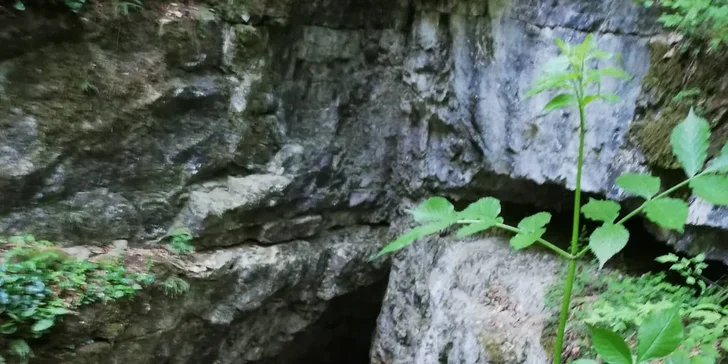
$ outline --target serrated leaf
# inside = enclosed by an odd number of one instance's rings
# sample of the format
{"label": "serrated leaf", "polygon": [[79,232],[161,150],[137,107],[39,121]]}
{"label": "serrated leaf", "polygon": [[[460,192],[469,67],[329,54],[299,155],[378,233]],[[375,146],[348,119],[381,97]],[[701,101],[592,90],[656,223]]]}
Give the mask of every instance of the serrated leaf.
{"label": "serrated leaf", "polygon": [[637,362],[642,362],[667,356],[677,349],[681,343],[684,335],[683,328],[679,314],[679,307],[667,310],[657,311],[648,316],[638,329],[638,351]]}
{"label": "serrated leaf", "polygon": [[[710,324],[714,323],[723,318],[721,314],[713,311],[701,310],[694,310],[689,315],[690,318],[700,319],[704,324]],[[691,278],[695,279],[692,276]]]}
{"label": "serrated leaf", "polygon": [[411,244],[417,239],[436,233],[449,227],[453,223],[450,221],[440,221],[417,227],[404,234],[386,246],[370,259],[372,260],[378,258],[385,254],[397,251]]}
{"label": "serrated leaf", "polygon": [[604,225],[596,229],[591,235],[589,239],[589,247],[599,261],[600,267],[601,269],[606,262],[623,249],[626,245],[629,239],[629,231],[621,225],[616,225],[609,223],[605,223]]}
{"label": "serrated leaf", "polygon": [[708,202],[717,205],[728,205],[728,176],[722,175],[702,175],[690,181],[690,185],[696,195]]}
{"label": "serrated leaf", "polygon": [[522,231],[510,239],[510,243],[515,250],[519,250],[527,247],[535,243],[546,231],[545,225],[549,223],[551,219],[551,214],[545,212],[541,212],[525,218],[518,223],[518,228]]}
{"label": "serrated leaf", "polygon": [[499,217],[498,218],[491,220],[467,225],[459,229],[457,233],[457,237],[467,237],[485,230],[489,229],[498,223],[502,224],[504,222],[503,218]]}
{"label": "serrated leaf", "polygon": [[456,217],[456,213],[454,207],[446,198],[440,197],[432,197],[423,202],[416,208],[408,211],[413,217],[415,221],[423,223],[428,222],[450,220],[454,220]]}
{"label": "serrated leaf", "polygon": [[674,154],[682,166],[685,172],[688,177],[693,177],[703,168],[707,155],[707,151],[709,143],[710,129],[708,122],[695,114],[691,107],[689,114],[686,119],[679,123],[673,130],[670,141]]}
{"label": "serrated leaf", "polygon": [[706,168],[706,172],[712,173],[713,172],[720,172],[724,173],[728,172],[728,142],[721,150],[719,154],[711,160]]}
{"label": "serrated leaf", "polygon": [[669,229],[676,230],[680,232],[684,232],[684,226],[688,217],[689,209],[686,202],[675,198],[661,198],[646,202],[645,213],[649,220],[664,228]]}
{"label": "serrated leaf", "polygon": [[626,192],[638,196],[649,199],[656,195],[659,191],[661,183],[660,178],[646,174],[628,173],[620,176],[616,179],[616,184]]}
{"label": "serrated leaf", "polygon": [[54,321],[49,319],[45,319],[37,322],[32,326],[32,331],[37,332],[41,332],[46,330],[54,325]]}
{"label": "serrated leaf", "polygon": [[665,364],[691,364],[690,361],[690,357],[688,353],[682,350],[681,350],[674,352],[671,356],[666,359]]}
{"label": "serrated leaf", "polygon": [[510,243],[512,247],[516,250],[520,250],[530,246],[534,244],[544,234],[546,230],[542,228],[532,232],[520,233],[517,234],[510,239]]}
{"label": "serrated leaf", "polygon": [[628,346],[619,334],[606,329],[592,326],[589,326],[593,346],[595,350],[604,361],[609,364],[633,364],[632,356]]}
{"label": "serrated leaf", "polygon": [[499,200],[491,197],[486,197],[478,200],[467,207],[462,211],[457,214],[460,219],[474,219],[489,218],[494,219],[500,215],[501,211],[501,205]]}
{"label": "serrated leaf", "polygon": [[518,227],[520,230],[528,232],[534,232],[541,228],[545,227],[549,223],[551,219],[551,214],[546,212],[541,212],[525,218],[519,222]]}
{"label": "serrated leaf", "polygon": [[619,204],[613,201],[603,200],[598,200],[590,198],[588,203],[582,206],[581,210],[584,216],[592,220],[612,223],[619,216],[620,208],[621,208]]}
{"label": "serrated leaf", "polygon": [[572,94],[559,94],[550,100],[546,105],[542,111],[552,111],[558,109],[565,108],[571,106],[577,105],[576,97]]}

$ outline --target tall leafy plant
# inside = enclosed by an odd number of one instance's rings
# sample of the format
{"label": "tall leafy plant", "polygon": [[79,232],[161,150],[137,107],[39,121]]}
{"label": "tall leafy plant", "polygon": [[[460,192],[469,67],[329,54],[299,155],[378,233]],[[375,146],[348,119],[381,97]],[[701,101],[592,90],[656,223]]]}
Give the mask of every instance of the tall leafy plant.
{"label": "tall leafy plant", "polygon": [[[458,212],[445,197],[432,197],[414,209],[408,211],[419,225],[383,248],[374,258],[396,251],[423,237],[445,230],[452,226],[458,226],[457,237],[465,237],[493,228],[514,233],[509,244],[517,251],[536,244],[543,245],[568,261],[553,357],[554,363],[561,364],[563,343],[578,259],[590,252],[596,256],[601,266],[626,246],[630,235],[623,223],[641,213],[651,221],[664,228],[682,232],[688,216],[688,206],[685,201],[667,196],[688,185],[700,197],[713,204],[728,205],[728,145],[705,167],[710,132],[708,123],[691,111],[685,120],[675,127],[670,140],[674,154],[683,167],[688,179],[662,192],[660,178],[648,174],[628,173],[617,178],[616,184],[629,194],[645,200],[640,206],[621,217],[621,206],[615,201],[591,199],[582,206],[581,193],[585,134],[587,126],[586,110],[589,105],[598,101],[617,101],[617,95],[602,92],[602,78],[628,79],[629,75],[618,67],[598,67],[602,63],[614,59],[615,55],[597,48],[590,34],[581,44],[571,45],[555,39],[561,54],[546,64],[543,74],[528,93],[529,97],[546,92],[558,93],[544,106],[546,112],[567,108],[578,109],[579,141],[573,209],[572,234],[569,247],[565,250],[542,238],[551,219],[550,213],[542,212],[525,218],[515,226],[506,224],[501,214],[501,202],[493,197],[482,198]],[[602,224],[590,234],[587,246],[580,246],[579,234],[581,226],[580,220],[581,215]]]}

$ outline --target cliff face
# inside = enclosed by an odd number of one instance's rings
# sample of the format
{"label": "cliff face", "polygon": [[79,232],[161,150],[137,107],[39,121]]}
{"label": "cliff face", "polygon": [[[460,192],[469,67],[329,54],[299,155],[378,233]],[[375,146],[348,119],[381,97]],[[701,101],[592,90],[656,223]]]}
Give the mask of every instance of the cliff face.
{"label": "cliff face", "polygon": [[[603,48],[620,53],[632,81],[602,85],[622,97],[617,105],[590,105],[585,166],[584,190],[622,199],[612,180],[624,172],[663,168],[651,152],[656,142],[642,131],[665,106],[651,80],[667,58],[654,57],[657,45],[664,48],[649,14],[629,0],[592,1],[348,0],[248,0],[192,3],[144,2],[144,9],[119,17],[110,3],[94,3],[80,15],[29,6],[23,13],[5,11],[0,19],[0,232],[29,232],[69,245],[101,245],[116,239],[129,239],[132,249],[155,248],[171,230],[189,229],[199,250],[191,266],[204,266],[211,253],[218,261],[203,272],[187,267],[194,284],[188,299],[173,310],[154,308],[162,311],[143,320],[154,329],[139,329],[139,324],[121,318],[122,332],[87,351],[78,349],[72,363],[120,361],[186,363],[272,363],[323,316],[336,297],[346,296],[383,279],[386,268],[365,259],[391,237],[388,226],[401,202],[440,193],[464,202],[488,194],[516,203],[558,210],[569,210],[578,134],[572,113],[540,114],[547,97],[524,98],[545,60],[556,54],[554,36],[577,42],[592,31]],[[728,227],[728,212],[695,200],[691,207],[691,226],[686,236],[656,235],[686,251],[707,251],[712,258],[728,262],[728,256],[718,245]],[[380,356],[383,363],[406,363],[415,347],[403,345]],[[401,278],[398,262],[390,283],[390,294],[409,291],[412,281]],[[382,316],[378,336],[394,342],[388,329],[410,323]],[[103,336],[86,327],[75,341]],[[417,309],[427,318],[429,310],[425,300]],[[492,362],[483,357],[458,363]],[[391,297],[384,306],[402,304]],[[265,324],[273,316],[280,324]]]}

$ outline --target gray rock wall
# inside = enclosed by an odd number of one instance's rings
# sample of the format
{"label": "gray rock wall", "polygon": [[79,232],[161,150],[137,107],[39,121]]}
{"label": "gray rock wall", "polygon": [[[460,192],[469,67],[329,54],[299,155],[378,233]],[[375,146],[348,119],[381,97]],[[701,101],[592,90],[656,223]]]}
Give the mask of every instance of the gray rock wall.
{"label": "gray rock wall", "polygon": [[[117,19],[104,7],[92,8],[81,17],[31,8],[23,13],[0,12],[0,231],[4,234],[28,232],[69,245],[96,245],[126,238],[134,249],[157,247],[171,230],[189,229],[204,254],[230,254],[229,261],[238,263],[253,251],[274,252],[281,243],[286,254],[268,256],[276,270],[264,269],[254,281],[224,280],[196,292],[175,311],[166,312],[144,324],[179,323],[156,331],[138,330],[138,322],[124,327],[125,345],[102,347],[100,357],[189,363],[204,359],[221,363],[262,362],[280,354],[290,337],[317,320],[327,302],[376,281],[384,269],[362,258],[390,239],[387,225],[399,212],[400,201],[442,194],[464,202],[489,194],[511,202],[559,210],[570,209],[578,129],[572,112],[540,114],[547,96],[524,98],[544,61],[556,53],[553,36],[576,42],[592,31],[603,48],[622,54],[625,69],[635,77],[628,82],[603,84],[622,97],[617,105],[590,105],[583,189],[594,194],[622,198],[611,182],[621,172],[650,170],[642,148],[630,132],[647,106],[656,107],[642,86],[655,64],[651,46],[657,37],[652,17],[630,0],[587,1],[483,0],[401,0],[213,1],[192,5],[149,0],[142,11]],[[492,351],[476,349],[474,326],[465,325],[469,315],[453,318],[462,323],[448,340],[443,320],[452,318],[445,289],[460,280],[451,267],[500,267],[491,261],[474,262],[481,249],[499,249],[493,241],[485,245],[462,245],[473,257],[450,251],[445,259],[419,245],[396,262],[373,356],[382,362],[434,361],[435,355],[449,346],[447,363],[498,362]],[[728,261],[720,244],[728,227],[725,211],[695,200],[691,207],[691,228],[683,238],[655,231],[655,235],[688,251],[707,251],[712,258]],[[265,326],[249,309],[266,305],[273,296],[283,308],[298,302],[308,314],[303,321],[276,310],[281,325]],[[345,270],[321,271],[320,247],[335,244],[340,228],[375,229],[377,234],[354,235],[352,244],[327,250]],[[542,356],[532,336],[518,344],[505,362],[537,363]],[[402,293],[413,286],[414,291],[438,297],[407,309]],[[413,269],[418,277],[443,276],[439,287],[428,287],[403,275]],[[472,283],[468,296],[489,288],[490,281]],[[268,295],[272,284],[285,283],[272,291],[290,292],[282,296]],[[191,354],[189,340],[203,353]],[[258,344],[244,334],[255,332]],[[308,283],[296,285],[300,273]],[[413,316],[392,315],[400,309]]]}

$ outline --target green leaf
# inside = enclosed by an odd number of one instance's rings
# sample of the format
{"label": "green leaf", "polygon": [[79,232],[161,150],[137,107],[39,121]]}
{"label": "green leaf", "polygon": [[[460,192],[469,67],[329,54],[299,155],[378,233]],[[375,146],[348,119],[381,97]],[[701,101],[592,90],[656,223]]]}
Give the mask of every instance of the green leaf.
{"label": "green leaf", "polygon": [[24,3],[21,1],[16,1],[14,5],[14,8],[20,11],[24,11],[26,9]]}
{"label": "green leaf", "polygon": [[40,332],[44,331],[48,329],[54,325],[54,321],[49,319],[45,319],[37,322],[33,325],[32,330],[32,331],[36,332]]}
{"label": "green leaf", "polygon": [[454,220],[456,217],[456,213],[454,207],[446,198],[440,197],[432,197],[423,202],[416,208],[408,211],[413,217],[415,221],[422,223],[449,220]]}
{"label": "green leaf", "polygon": [[550,222],[551,218],[551,214],[546,212],[541,212],[525,218],[518,224],[518,228],[523,231],[530,232],[538,231],[537,230],[546,226]]}
{"label": "green leaf", "polygon": [[679,257],[677,255],[670,253],[671,254],[664,255],[656,258],[655,261],[659,262],[660,263],[677,262],[679,259]]}
{"label": "green leaf", "polygon": [[451,225],[452,221],[441,221],[437,222],[434,222],[430,224],[417,227],[411,230],[386,246],[370,259],[372,260],[380,257],[385,254],[397,251],[411,244],[418,239],[445,229]]}
{"label": "green leaf", "polygon": [[719,154],[709,162],[706,171],[710,173],[715,172],[719,172],[724,173],[728,172],[728,142],[721,150]]}
{"label": "green leaf", "polygon": [[645,207],[645,213],[649,220],[664,228],[676,230],[680,232],[684,232],[684,226],[687,220],[689,211],[687,203],[681,200],[673,198],[659,198],[659,199],[648,201]]}
{"label": "green leaf", "polygon": [[489,229],[497,224],[501,224],[504,222],[503,218],[499,217],[491,220],[483,220],[483,222],[470,224],[463,227],[459,229],[457,233],[457,237],[465,237],[470,236],[485,230]]}
{"label": "green leaf", "polygon": [[594,360],[590,359],[581,359],[571,362],[571,364],[598,364],[598,362]]}
{"label": "green leaf", "polygon": [[659,178],[646,174],[628,173],[620,176],[616,179],[616,184],[628,193],[648,199],[649,199],[656,195],[659,191],[661,182]]}
{"label": "green leaf", "polygon": [[558,109],[564,108],[577,105],[576,97],[572,94],[559,94],[549,101],[546,105],[543,110],[546,111],[552,111]]}
{"label": "green leaf", "polygon": [[621,225],[616,225],[609,223],[605,223],[604,225],[596,229],[591,235],[589,241],[589,247],[598,259],[600,264],[600,268],[602,268],[606,262],[623,249],[626,245],[629,239],[629,231]]}
{"label": "green leaf", "polygon": [[457,214],[460,219],[480,219],[487,218],[494,219],[500,215],[501,211],[501,205],[498,199],[490,197],[482,198],[471,204],[462,211]]}
{"label": "green leaf", "polygon": [[606,329],[592,326],[589,326],[593,346],[595,350],[604,361],[609,364],[633,364],[631,352],[628,346],[619,334]]}
{"label": "green leaf", "polygon": [[685,171],[688,177],[693,177],[701,170],[707,157],[707,151],[709,143],[710,129],[707,121],[697,116],[691,107],[689,114],[686,119],[678,124],[673,130],[670,140],[672,146],[673,152]]}
{"label": "green leaf", "polygon": [[30,356],[32,352],[29,346],[25,340],[19,339],[18,340],[14,340],[9,343],[10,352],[17,356],[21,358],[26,358]]}
{"label": "green leaf", "polygon": [[697,196],[710,203],[717,205],[728,205],[728,176],[722,175],[702,175],[690,181],[690,185]]}
{"label": "green leaf", "polygon": [[694,356],[690,362],[690,364],[715,364],[716,360],[715,358],[707,356],[699,355],[698,356]]}
{"label": "green leaf", "polygon": [[585,96],[584,101],[584,105],[587,105],[594,101],[599,100],[601,100],[612,103],[615,103],[619,101],[619,99],[618,95],[609,93],[607,94],[589,95]]}
{"label": "green leaf", "polygon": [[684,335],[683,328],[679,314],[679,307],[667,310],[657,311],[648,316],[638,329],[638,351],[637,362],[647,361],[667,356],[677,349],[681,343]]}
{"label": "green leaf", "polygon": [[598,200],[590,198],[588,203],[583,206],[581,210],[584,216],[592,220],[612,223],[619,216],[620,206],[619,204],[613,201],[603,200]]}
{"label": "green leaf", "polygon": [[681,350],[674,352],[671,356],[666,359],[665,364],[691,364],[690,362],[690,358],[689,354],[685,351]]}
{"label": "green leaf", "polygon": [[549,223],[551,218],[551,214],[545,212],[541,212],[523,219],[518,225],[518,228],[522,231],[510,239],[510,243],[515,250],[519,250],[527,247],[535,243],[546,231],[545,225]]}
{"label": "green leaf", "polygon": [[523,249],[532,245],[542,237],[546,230],[544,229],[538,229],[537,231],[525,233],[519,233],[514,236],[510,239],[510,244],[515,250],[519,250]]}
{"label": "green leaf", "polygon": [[458,218],[465,220],[480,220],[480,222],[467,225],[458,230],[457,237],[465,237],[488,229],[498,223],[503,223],[503,219],[498,217],[501,211],[500,200],[490,197],[485,198],[482,198],[471,204],[462,211],[458,213]]}
{"label": "green leaf", "polygon": [[598,72],[603,76],[608,76],[613,77],[624,80],[629,80],[631,77],[628,73],[623,70],[618,68],[607,67],[605,68],[598,69]]}

